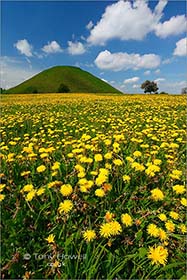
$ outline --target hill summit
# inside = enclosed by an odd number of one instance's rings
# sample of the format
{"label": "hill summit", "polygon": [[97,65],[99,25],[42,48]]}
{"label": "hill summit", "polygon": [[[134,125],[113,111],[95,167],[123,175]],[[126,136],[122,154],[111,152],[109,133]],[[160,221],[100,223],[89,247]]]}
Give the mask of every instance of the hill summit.
{"label": "hill summit", "polygon": [[121,92],[107,83],[91,74],[88,72],[81,69],[77,67],[69,66],[56,66],[51,68],[50,68],[41,72],[33,77],[14,87],[7,90],[7,93],[55,93],[59,92],[82,93],[115,93],[120,94]]}

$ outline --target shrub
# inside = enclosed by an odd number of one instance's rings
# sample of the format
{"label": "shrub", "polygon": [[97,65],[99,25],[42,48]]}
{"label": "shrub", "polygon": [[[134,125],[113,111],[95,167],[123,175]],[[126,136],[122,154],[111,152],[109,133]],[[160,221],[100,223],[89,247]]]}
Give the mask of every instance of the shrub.
{"label": "shrub", "polygon": [[66,93],[70,92],[70,90],[68,86],[62,83],[61,83],[59,87],[57,92],[60,93]]}
{"label": "shrub", "polygon": [[38,91],[36,87],[35,86],[31,86],[25,89],[25,93],[38,93]]}

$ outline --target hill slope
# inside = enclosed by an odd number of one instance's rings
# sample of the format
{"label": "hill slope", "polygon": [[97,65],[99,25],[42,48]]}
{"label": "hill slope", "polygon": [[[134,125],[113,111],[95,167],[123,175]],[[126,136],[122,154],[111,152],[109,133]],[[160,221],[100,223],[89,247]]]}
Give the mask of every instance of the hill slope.
{"label": "hill slope", "polygon": [[84,71],[79,68],[70,66],[55,66],[40,73],[28,80],[22,83],[17,86],[7,90],[7,93],[30,93],[37,89],[37,93],[53,93],[58,92],[59,87],[62,83],[69,88],[70,92],[85,93],[118,93],[118,94],[122,93],[110,85],[98,78],[88,72]]}

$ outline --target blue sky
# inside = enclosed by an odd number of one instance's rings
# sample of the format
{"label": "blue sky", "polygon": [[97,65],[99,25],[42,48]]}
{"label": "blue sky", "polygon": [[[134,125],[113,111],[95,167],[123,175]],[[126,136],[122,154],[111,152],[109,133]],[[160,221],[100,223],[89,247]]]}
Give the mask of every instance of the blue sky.
{"label": "blue sky", "polygon": [[1,68],[1,87],[8,88],[18,84],[45,69],[57,65],[68,65],[77,66],[89,72],[110,83],[124,92],[129,93],[142,92],[140,88],[141,83],[147,79],[157,81],[160,91],[167,91],[171,93],[180,93],[181,89],[186,86],[186,19],[185,15],[186,5],[185,1],[169,1],[165,0],[155,1],[124,1],[119,1],[35,1],[2,1]]}

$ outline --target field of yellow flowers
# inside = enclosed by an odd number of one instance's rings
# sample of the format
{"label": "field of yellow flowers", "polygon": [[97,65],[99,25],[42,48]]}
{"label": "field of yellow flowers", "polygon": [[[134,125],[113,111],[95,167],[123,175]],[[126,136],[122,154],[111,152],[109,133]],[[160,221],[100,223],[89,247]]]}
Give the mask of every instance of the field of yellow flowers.
{"label": "field of yellow flowers", "polygon": [[123,96],[78,94],[37,94],[35,95],[4,95],[1,99],[1,172],[0,197],[2,214],[1,218],[2,248],[2,278],[21,279],[185,279],[185,236],[186,230],[185,217],[187,202],[184,183],[185,175],[185,112],[186,102],[184,96],[127,95]]}

